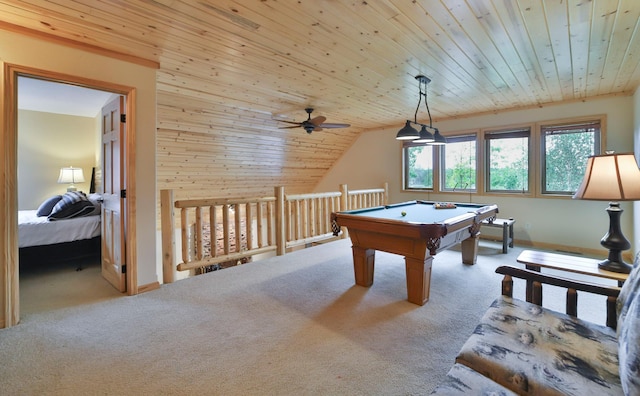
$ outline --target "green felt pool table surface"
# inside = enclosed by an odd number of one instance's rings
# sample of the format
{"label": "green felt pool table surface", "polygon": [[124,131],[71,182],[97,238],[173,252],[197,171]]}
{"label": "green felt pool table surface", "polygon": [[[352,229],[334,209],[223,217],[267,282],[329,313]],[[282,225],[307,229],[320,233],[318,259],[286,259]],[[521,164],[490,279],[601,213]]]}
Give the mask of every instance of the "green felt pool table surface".
{"label": "green felt pool table surface", "polygon": [[455,208],[450,208],[436,209],[433,205],[440,202],[422,201],[411,201],[402,203],[358,210],[341,212],[341,213],[384,219],[402,221],[412,223],[430,224],[435,223],[443,223],[457,217],[474,213],[487,205],[480,204],[455,203]]}

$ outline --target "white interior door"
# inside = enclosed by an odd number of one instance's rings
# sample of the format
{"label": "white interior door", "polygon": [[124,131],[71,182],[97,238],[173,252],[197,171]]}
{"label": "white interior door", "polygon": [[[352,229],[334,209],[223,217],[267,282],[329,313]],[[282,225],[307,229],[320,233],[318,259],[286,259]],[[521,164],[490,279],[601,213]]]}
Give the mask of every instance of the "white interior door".
{"label": "white interior door", "polygon": [[125,232],[125,206],[126,188],[124,156],[126,126],[124,116],[124,97],[120,95],[102,108],[102,188],[103,194],[102,215],[102,275],[118,290],[122,292],[126,291]]}

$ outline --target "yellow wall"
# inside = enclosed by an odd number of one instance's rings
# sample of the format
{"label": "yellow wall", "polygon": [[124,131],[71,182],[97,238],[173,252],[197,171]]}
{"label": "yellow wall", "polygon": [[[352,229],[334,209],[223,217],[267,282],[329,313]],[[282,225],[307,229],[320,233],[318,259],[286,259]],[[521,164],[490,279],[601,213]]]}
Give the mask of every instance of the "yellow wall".
{"label": "yellow wall", "polygon": [[66,115],[26,110],[18,110],[18,210],[30,210],[37,209],[40,204],[51,196],[64,193],[69,185],[57,183],[60,167],[82,167],[85,179],[85,183],[76,183],[75,188],[89,194],[92,168],[100,164],[95,159],[95,147],[100,135],[96,133],[96,118]]}
{"label": "yellow wall", "polygon": [[[137,232],[137,238],[135,248],[137,265],[137,285],[153,284],[159,280],[158,268],[160,264],[156,256],[156,215],[156,193],[155,158],[156,132],[156,68],[135,64],[38,39],[0,30],[0,62],[29,67],[119,85],[136,88],[135,140],[136,146],[143,149],[135,149],[135,158],[137,202],[128,201]],[[16,191],[5,191],[9,197]],[[5,172],[3,162],[0,172]],[[3,80],[1,92],[5,90]],[[7,120],[4,112],[2,120]]]}
{"label": "yellow wall", "polygon": [[[347,183],[350,189],[370,188],[388,182],[391,203],[417,199],[487,203],[498,203],[501,217],[514,217],[516,221],[514,229],[515,238],[534,245],[560,247],[579,252],[601,253],[605,252],[598,242],[608,230],[609,219],[606,212],[607,202],[581,201],[566,199],[532,198],[517,198],[494,195],[485,196],[465,193],[435,194],[402,191],[402,143],[394,139],[402,124],[391,128],[363,133],[355,143],[336,164],[317,186],[316,191],[335,191],[340,183]],[[607,118],[606,149],[621,152],[633,151],[634,102],[632,97],[625,96],[556,105],[533,109],[507,112],[438,122],[433,123],[444,134],[476,128],[487,128],[529,122],[537,122],[575,117],[606,114]],[[628,241],[635,241],[633,230],[633,204],[623,201],[622,227]],[[483,229],[482,233],[492,234],[493,230]],[[640,113],[638,106],[636,98],[636,113]],[[640,242],[634,245],[640,248]]]}

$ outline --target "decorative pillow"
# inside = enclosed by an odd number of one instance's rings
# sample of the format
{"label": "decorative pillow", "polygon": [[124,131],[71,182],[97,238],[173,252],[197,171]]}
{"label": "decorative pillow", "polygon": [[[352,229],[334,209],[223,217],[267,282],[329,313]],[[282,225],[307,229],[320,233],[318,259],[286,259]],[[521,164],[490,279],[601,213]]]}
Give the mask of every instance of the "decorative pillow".
{"label": "decorative pillow", "polygon": [[640,395],[640,300],[637,296],[628,305],[626,315],[622,323],[619,323],[619,368],[621,385],[625,395]]}
{"label": "decorative pillow", "polygon": [[38,217],[49,216],[51,213],[55,205],[62,199],[62,195],[56,195],[52,197],[43,202],[39,207],[37,211],[37,215]]}
{"label": "decorative pillow", "polygon": [[100,215],[101,213],[102,198],[101,194],[92,193],[94,194],[88,194],[88,200],[92,203],[94,207],[94,211],[89,214],[90,215]]}
{"label": "decorative pillow", "polygon": [[95,209],[94,205],[89,201],[84,193],[76,191],[72,192],[68,192],[63,195],[61,199],[53,208],[50,215],[48,217],[49,220],[59,220],[72,218],[87,215]]}

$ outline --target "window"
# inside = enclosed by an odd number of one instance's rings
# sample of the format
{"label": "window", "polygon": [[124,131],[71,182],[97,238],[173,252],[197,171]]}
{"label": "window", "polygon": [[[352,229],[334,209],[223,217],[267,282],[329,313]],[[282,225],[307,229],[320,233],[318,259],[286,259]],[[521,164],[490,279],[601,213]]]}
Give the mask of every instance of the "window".
{"label": "window", "polygon": [[476,134],[471,135],[447,137],[447,144],[442,146],[442,164],[441,168],[445,172],[441,175],[442,179],[442,190],[455,191],[462,190],[467,191],[476,190],[476,184],[477,165],[476,158]]}
{"label": "window", "polygon": [[489,132],[485,132],[486,166],[486,190],[492,192],[519,192],[523,193],[529,191],[529,160],[530,128],[519,129]]}
{"label": "window", "polygon": [[583,178],[588,156],[600,154],[601,141],[599,121],[541,127],[542,178],[542,194],[560,194],[569,195],[575,193]]}
{"label": "window", "polygon": [[405,189],[433,189],[433,146],[406,143],[404,148],[405,178]]}

